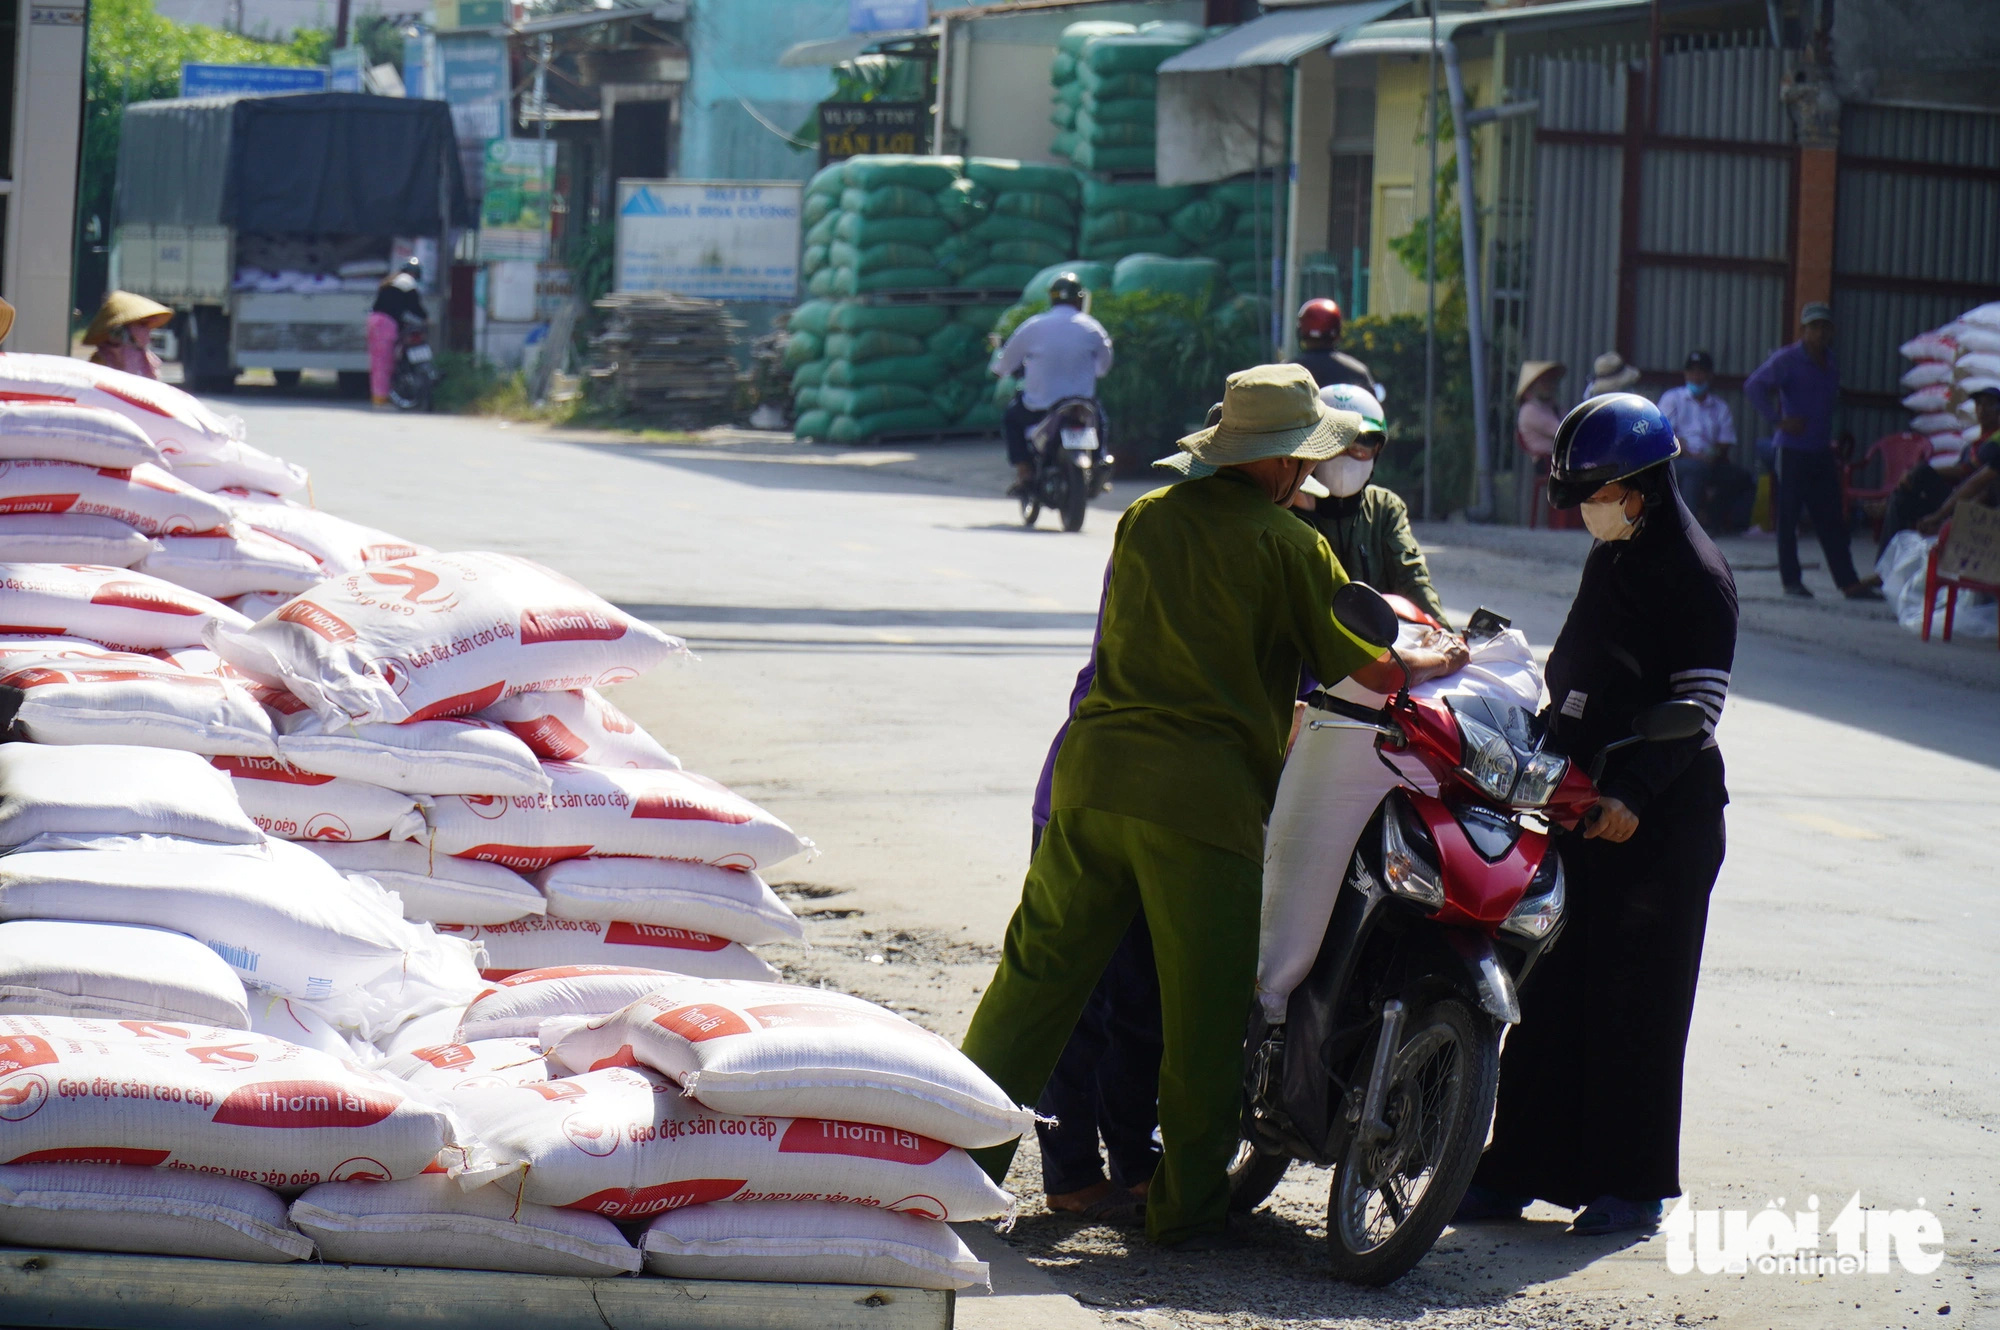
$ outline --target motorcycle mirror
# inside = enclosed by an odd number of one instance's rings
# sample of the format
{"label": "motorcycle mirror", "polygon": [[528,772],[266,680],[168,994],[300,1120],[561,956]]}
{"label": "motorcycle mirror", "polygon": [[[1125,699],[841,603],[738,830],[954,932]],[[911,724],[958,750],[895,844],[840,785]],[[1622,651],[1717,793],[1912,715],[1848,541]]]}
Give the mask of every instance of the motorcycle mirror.
{"label": "motorcycle mirror", "polygon": [[1675,700],[1657,704],[1638,713],[1634,720],[1634,736],[1649,742],[1668,742],[1693,738],[1703,732],[1708,720],[1708,714],[1698,703],[1687,700]]}
{"label": "motorcycle mirror", "polygon": [[1332,608],[1335,619],[1345,630],[1364,643],[1384,650],[1394,645],[1399,635],[1399,620],[1387,601],[1373,588],[1363,583],[1350,581],[1338,590],[1333,599]]}

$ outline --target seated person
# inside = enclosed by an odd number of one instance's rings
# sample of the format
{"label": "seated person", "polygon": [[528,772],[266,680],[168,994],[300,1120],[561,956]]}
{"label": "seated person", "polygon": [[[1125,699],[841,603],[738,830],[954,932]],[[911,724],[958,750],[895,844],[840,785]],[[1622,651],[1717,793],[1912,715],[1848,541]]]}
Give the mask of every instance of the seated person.
{"label": "seated person", "polygon": [[[1995,482],[2000,473],[2000,387],[1986,387],[1973,394],[1981,436],[1979,443],[1967,448],[1953,468],[1914,467],[1912,475],[1929,469],[1939,479],[1926,486],[1921,480],[1913,487],[1934,495],[1942,482],[1957,482],[1937,503],[1935,509],[1914,522],[1904,522],[1925,535],[1936,535],[1961,503],[1975,502],[1993,506],[2000,503],[2000,487]],[[1899,484],[1884,521],[1884,542],[1889,538],[1892,517],[1902,516],[1897,509],[1897,499],[1903,496],[1904,486]]]}

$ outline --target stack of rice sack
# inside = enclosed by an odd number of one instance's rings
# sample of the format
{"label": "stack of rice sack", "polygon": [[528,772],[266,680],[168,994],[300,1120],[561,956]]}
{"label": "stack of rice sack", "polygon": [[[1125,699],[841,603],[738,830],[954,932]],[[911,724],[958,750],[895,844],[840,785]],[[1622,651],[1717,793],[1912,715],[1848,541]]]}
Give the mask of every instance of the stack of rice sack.
{"label": "stack of rice sack", "polygon": [[1123,24],[1089,21],[1065,28],[1051,72],[1055,102],[1052,116],[1060,131],[1054,148],[1084,170],[1107,174],[1153,174],[1156,158],[1157,69],[1160,64],[1201,41],[1205,34],[1199,26],[1177,22],[1153,22],[1122,32]]}
{"label": "stack of rice sack", "polygon": [[[965,1152],[1017,1138],[1032,1118],[947,1042],[875,1004],[824,990],[773,983],[717,981],[620,966],[563,966],[513,975],[473,999],[451,1039],[394,1056],[383,1069],[449,1105],[476,1145],[449,1169],[459,1186],[527,1217],[555,1215],[631,1225],[650,1272],[679,1277],[825,1281],[950,1288],[985,1282],[986,1272],[946,1224],[1009,1214],[1013,1204]],[[350,1211],[376,1200],[379,1192],[355,1193]]]}
{"label": "stack of rice sack", "polygon": [[2000,387],[2000,301],[1972,309],[1942,328],[1921,334],[1900,346],[1901,354],[1914,363],[1901,377],[1902,405],[1913,413],[1910,429],[1929,438],[1937,462],[1955,459],[1964,447],[1977,442],[1980,434],[1971,395],[1985,388]]}
{"label": "stack of rice sack", "polygon": [[1267,293],[1272,285],[1272,255],[1284,251],[1288,193],[1284,184],[1241,177],[1208,187],[1203,199],[1218,208],[1218,216],[1226,218],[1226,235],[1219,230],[1214,238],[1185,251],[1217,258],[1225,264],[1231,282],[1240,292]]}

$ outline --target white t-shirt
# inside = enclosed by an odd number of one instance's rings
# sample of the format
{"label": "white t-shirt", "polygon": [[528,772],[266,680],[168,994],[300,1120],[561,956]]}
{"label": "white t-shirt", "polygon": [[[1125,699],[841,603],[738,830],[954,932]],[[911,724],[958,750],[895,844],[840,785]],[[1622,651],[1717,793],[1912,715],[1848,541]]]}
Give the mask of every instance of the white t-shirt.
{"label": "white t-shirt", "polygon": [[1718,445],[1734,445],[1737,441],[1732,414],[1727,405],[1711,392],[1697,399],[1684,385],[1666,390],[1657,404],[1672,426],[1685,455],[1700,458],[1710,456]]}

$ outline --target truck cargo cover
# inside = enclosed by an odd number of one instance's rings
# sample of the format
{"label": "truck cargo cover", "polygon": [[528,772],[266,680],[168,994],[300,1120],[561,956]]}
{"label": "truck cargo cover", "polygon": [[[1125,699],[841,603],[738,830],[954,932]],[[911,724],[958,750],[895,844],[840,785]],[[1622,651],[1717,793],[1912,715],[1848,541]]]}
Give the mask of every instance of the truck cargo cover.
{"label": "truck cargo cover", "polygon": [[448,108],[444,102],[343,93],[317,93],[270,97],[195,98],[134,104],[125,113],[117,176],[118,222],[230,226],[243,233],[437,236],[447,224],[440,205],[448,202],[452,227],[473,224]]}

